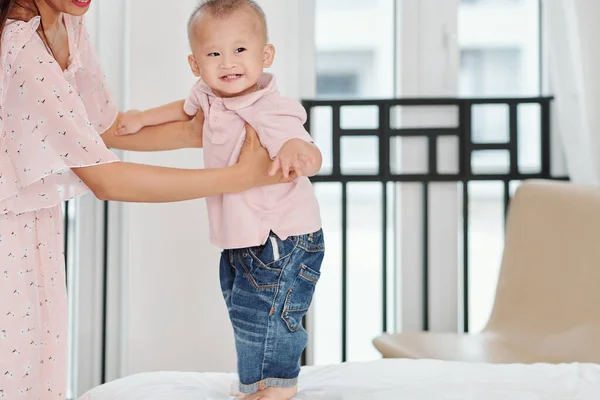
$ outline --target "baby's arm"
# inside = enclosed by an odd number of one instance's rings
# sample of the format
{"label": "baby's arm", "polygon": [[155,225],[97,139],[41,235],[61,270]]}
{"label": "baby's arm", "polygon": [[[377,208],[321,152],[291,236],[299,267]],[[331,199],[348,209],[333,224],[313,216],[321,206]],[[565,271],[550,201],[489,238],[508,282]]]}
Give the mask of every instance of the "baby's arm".
{"label": "baby's arm", "polygon": [[262,110],[259,114],[259,120],[257,124],[257,131],[262,142],[274,160],[270,172],[271,176],[281,169],[284,176],[288,176],[291,171],[295,171],[298,176],[314,176],[320,171],[322,163],[322,154],[304,127],[306,120],[306,112],[300,103],[291,99],[280,97],[266,109]]}
{"label": "baby's arm", "polygon": [[319,149],[314,143],[305,141],[304,139],[293,138],[286,141],[275,158],[269,173],[272,177],[281,169],[284,177],[288,177],[291,172],[295,171],[298,176],[305,176],[310,177],[316,175],[320,171],[322,164],[322,155]]}
{"label": "baby's arm", "polygon": [[121,115],[118,124],[117,135],[133,134],[145,127],[159,125],[170,122],[181,121],[187,121],[192,118],[184,112],[184,104],[185,100],[180,100],[161,106],[143,111],[135,110],[131,110]]}

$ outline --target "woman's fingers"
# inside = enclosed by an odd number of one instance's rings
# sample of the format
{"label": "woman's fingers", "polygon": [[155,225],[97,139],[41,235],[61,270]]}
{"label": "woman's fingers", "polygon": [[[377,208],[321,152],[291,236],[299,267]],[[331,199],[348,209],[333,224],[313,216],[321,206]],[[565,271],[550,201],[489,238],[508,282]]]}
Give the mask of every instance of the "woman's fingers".
{"label": "woman's fingers", "polygon": [[297,178],[297,173],[291,170],[291,162],[279,156],[274,160],[270,158],[267,150],[263,147],[255,130],[250,126],[246,124],[246,136],[239,159],[239,163],[248,174],[249,177],[254,184],[253,186],[259,186],[290,182]]}
{"label": "woman's fingers", "polygon": [[251,149],[256,149],[262,146],[258,137],[258,135],[256,131],[248,124],[245,125],[246,129],[246,135],[244,145],[245,146]]}

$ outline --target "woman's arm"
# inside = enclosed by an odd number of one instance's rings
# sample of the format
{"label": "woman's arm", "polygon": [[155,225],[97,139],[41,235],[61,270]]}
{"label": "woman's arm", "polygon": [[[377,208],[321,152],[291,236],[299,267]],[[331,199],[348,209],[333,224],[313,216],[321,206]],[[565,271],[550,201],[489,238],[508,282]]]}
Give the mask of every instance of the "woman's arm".
{"label": "woman's arm", "polygon": [[119,117],[108,130],[101,135],[102,138],[107,147],[116,149],[138,151],[155,151],[172,150],[186,148],[202,148],[202,132],[204,120],[203,112],[199,112],[192,120],[186,121],[177,121],[161,125],[145,127],[137,133],[132,135],[116,135]]}
{"label": "woman's arm", "polygon": [[206,197],[222,193],[229,193],[249,189],[253,181],[240,167],[236,166],[219,169],[180,169],[121,162],[116,162],[97,166],[74,169],[74,171],[94,193],[98,199],[128,202],[145,202],[149,203],[174,202]]}
{"label": "woman's arm", "polygon": [[268,172],[271,162],[267,151],[261,145],[256,133],[251,127],[247,126],[246,141],[241,153],[239,163],[230,167],[219,169],[178,169],[120,162],[72,169],[80,178],[94,193],[99,199],[132,202],[173,202],[205,197],[222,193],[239,192],[253,187],[267,185],[292,180],[295,176],[285,179],[279,174],[274,177],[269,176]]}

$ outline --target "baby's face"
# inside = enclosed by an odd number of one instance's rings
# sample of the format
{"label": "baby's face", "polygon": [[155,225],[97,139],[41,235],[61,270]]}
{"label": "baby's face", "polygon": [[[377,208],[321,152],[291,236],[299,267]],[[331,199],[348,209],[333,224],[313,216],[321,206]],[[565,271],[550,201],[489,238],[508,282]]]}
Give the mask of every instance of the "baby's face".
{"label": "baby's face", "polygon": [[241,95],[255,90],[257,83],[263,72],[263,68],[271,66],[274,55],[274,49],[272,45],[267,45],[259,18],[251,9],[243,8],[224,18],[216,18],[207,13],[197,16],[191,32],[193,54],[190,58],[190,64],[195,74],[203,79],[216,95],[222,97],[229,97]]}

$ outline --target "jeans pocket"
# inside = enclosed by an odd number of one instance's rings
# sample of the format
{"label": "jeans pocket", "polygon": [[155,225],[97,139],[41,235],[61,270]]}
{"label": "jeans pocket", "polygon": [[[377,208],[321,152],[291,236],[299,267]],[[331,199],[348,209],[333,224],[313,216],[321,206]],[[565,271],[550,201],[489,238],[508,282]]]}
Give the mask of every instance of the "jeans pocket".
{"label": "jeans pocket", "polygon": [[288,328],[292,332],[297,332],[302,326],[302,319],[306,314],[311,304],[316,286],[321,274],[302,264],[300,271],[293,284],[287,293],[281,317],[285,322]]}
{"label": "jeans pocket", "polygon": [[289,239],[287,240],[281,240],[278,236],[273,233],[271,233],[263,245],[252,247],[248,249],[248,252],[256,263],[262,268],[274,270],[281,270],[284,264],[283,262],[289,258],[297,246],[295,241]]}
{"label": "jeans pocket", "polygon": [[256,288],[261,289],[271,289],[279,284],[279,280],[283,270],[289,261],[292,254],[296,248],[296,242],[288,240],[281,241],[275,234],[271,233],[263,245],[248,248],[242,251],[240,260],[248,277]]}
{"label": "jeans pocket", "polygon": [[242,267],[243,273],[251,284],[257,289],[262,290],[273,290],[278,287],[281,274],[281,269],[266,267],[260,262],[255,259],[250,249],[244,249],[237,252],[237,258],[240,266]]}

